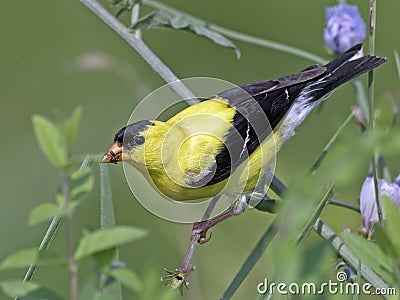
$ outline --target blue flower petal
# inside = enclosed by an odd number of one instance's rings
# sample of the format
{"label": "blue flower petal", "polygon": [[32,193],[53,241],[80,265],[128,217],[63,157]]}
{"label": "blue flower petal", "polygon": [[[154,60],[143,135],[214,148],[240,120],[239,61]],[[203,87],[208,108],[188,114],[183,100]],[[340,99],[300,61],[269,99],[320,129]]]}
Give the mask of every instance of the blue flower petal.
{"label": "blue flower petal", "polygon": [[363,42],[366,37],[366,26],[359,13],[358,7],[349,5],[339,5],[337,6],[329,7],[325,9],[326,23],[326,27],[323,35],[325,43],[330,49],[339,54],[343,53],[355,45]]}

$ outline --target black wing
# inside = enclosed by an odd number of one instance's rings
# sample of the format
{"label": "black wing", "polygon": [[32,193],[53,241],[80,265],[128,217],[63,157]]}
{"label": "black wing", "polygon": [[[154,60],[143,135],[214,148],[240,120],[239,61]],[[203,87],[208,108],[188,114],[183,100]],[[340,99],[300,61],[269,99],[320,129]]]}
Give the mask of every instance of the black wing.
{"label": "black wing", "polygon": [[321,76],[325,71],[324,67],[313,66],[297,74],[287,76],[274,80],[257,82],[249,84],[220,93],[216,97],[227,99],[230,106],[234,107],[236,111],[233,122],[233,126],[229,130],[225,138],[225,142],[221,151],[216,157],[215,165],[212,167],[211,178],[206,176],[200,180],[193,183],[193,186],[206,186],[215,184],[229,177],[244,160],[256,150],[259,145],[276,127],[288,111],[296,98],[307,82]]}
{"label": "black wing", "polygon": [[223,92],[217,96],[228,100],[230,105],[236,109],[233,125],[228,132],[221,152],[217,155],[211,178],[206,177],[196,183],[197,186],[213,185],[229,177],[243,161],[255,151],[260,144],[278,125],[287,113],[300,94],[307,105],[325,98],[332,90],[350,80],[376,68],[386,62],[386,58],[368,55],[360,58],[354,58],[362,48],[362,44],[358,44],[340,56],[323,67],[311,66],[296,74],[269,81],[265,81],[249,84]]}

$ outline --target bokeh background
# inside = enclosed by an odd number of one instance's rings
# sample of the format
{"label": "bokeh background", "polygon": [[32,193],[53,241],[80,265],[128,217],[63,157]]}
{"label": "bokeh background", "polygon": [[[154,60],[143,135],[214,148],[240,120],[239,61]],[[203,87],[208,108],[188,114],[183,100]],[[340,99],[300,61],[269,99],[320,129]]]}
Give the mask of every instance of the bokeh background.
{"label": "bokeh background", "polygon": [[[74,149],[74,154],[103,153],[111,143],[114,132],[125,124],[136,104],[152,90],[164,84],[128,45],[78,1],[17,1],[3,1],[0,5],[0,100],[0,139],[2,154],[0,177],[0,259],[16,250],[38,245],[47,225],[27,226],[27,218],[30,210],[43,201],[51,201],[59,186],[59,175],[42,154],[35,140],[31,119],[33,114],[38,113],[54,120],[63,120],[79,105],[84,112],[77,143]],[[305,59],[236,41],[243,56],[238,60],[232,50],[220,47],[205,39],[186,32],[167,30],[144,31],[144,39],[159,57],[181,78],[197,76],[216,77],[238,84],[274,78],[295,72],[313,63]],[[328,59],[323,46],[324,8],[329,5],[336,5],[336,1],[262,1],[258,0],[238,1],[182,1],[172,0],[169,5],[222,26],[308,50]],[[121,248],[121,258],[144,280],[149,299],[156,299],[165,291],[158,279],[164,275],[163,267],[173,269],[179,266],[189,241],[190,226],[172,223],[158,218],[147,211],[135,200],[126,183],[121,165],[110,167],[117,223],[146,228],[150,234],[144,239]],[[249,209],[241,216],[222,223],[214,229],[212,241],[198,248],[195,255],[196,270],[191,277],[190,291],[182,297],[175,292],[169,297],[179,299],[218,299],[274,216]],[[320,111],[314,111],[298,130],[296,136],[279,152],[276,174],[287,184],[308,168],[335,130],[344,121],[355,101],[352,85],[348,84],[335,92]],[[398,34],[400,1],[378,1],[377,14],[376,53],[389,58],[389,63],[375,72],[376,97],[381,98],[389,91],[397,96],[399,92],[399,81],[393,58],[393,50],[400,48],[400,39]],[[84,226],[99,227],[99,199],[98,166],[95,166],[96,186],[90,195],[78,209],[74,219],[75,237],[79,237]],[[256,285],[274,271],[273,258],[267,251],[236,294],[233,299],[253,299],[257,293]],[[360,225],[359,215],[340,208],[328,207],[321,216],[337,232],[345,226],[357,231]],[[68,294],[68,273],[62,267],[41,268],[35,278],[63,294]],[[336,190],[336,198],[357,203],[359,191],[364,178],[356,178],[357,184]],[[61,229],[52,248],[65,255],[65,231]],[[79,277],[83,282],[93,271],[93,263],[89,260],[81,266]],[[0,281],[6,278],[22,278],[25,270],[0,272]],[[388,159],[393,175],[400,171],[400,160],[395,157]],[[368,1],[357,1],[364,20],[368,19]],[[311,234],[306,245],[324,243],[315,234]],[[145,298],[124,290],[126,300]],[[93,57],[102,63],[92,70]],[[358,130],[354,122],[347,130]],[[335,259],[332,254],[332,274]],[[366,161],[365,174],[369,168]]]}

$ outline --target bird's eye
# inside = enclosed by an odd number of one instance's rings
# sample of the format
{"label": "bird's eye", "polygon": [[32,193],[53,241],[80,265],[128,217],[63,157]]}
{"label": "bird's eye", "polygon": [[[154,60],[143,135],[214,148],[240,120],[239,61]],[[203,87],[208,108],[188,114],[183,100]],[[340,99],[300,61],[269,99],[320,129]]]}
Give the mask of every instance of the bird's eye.
{"label": "bird's eye", "polygon": [[141,145],[145,143],[145,138],[142,136],[135,136],[134,140],[137,145]]}

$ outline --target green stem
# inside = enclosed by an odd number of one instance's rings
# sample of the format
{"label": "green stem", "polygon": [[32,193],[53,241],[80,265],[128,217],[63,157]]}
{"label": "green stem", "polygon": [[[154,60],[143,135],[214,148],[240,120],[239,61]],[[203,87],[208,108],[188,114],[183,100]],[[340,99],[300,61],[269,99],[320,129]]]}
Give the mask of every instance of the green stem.
{"label": "green stem", "polygon": [[346,119],[340,126],[333,135],[325,146],[320,154],[314,162],[310,170],[311,173],[314,173],[319,167],[322,162],[326,156],[331,147],[337,139],[341,132],[350,122],[353,118],[354,115],[352,111],[349,116]]}
{"label": "green stem", "polygon": [[354,204],[339,200],[331,199],[329,199],[327,203],[329,205],[334,205],[340,207],[342,207],[360,213],[360,209],[359,206]]}
{"label": "green stem", "polygon": [[[371,133],[373,133],[375,129],[374,115],[375,111],[374,86],[374,72],[372,69],[368,74],[368,87],[369,109],[369,128]],[[371,159],[372,171],[373,172],[374,184],[375,196],[379,221],[380,224],[383,224],[383,218],[381,205],[380,200],[378,182],[378,177],[379,177],[377,165],[377,159],[379,155],[378,151],[375,148],[374,155]],[[369,54],[374,56],[375,50],[375,37],[376,15],[376,0],[370,0],[370,8],[369,31]]]}
{"label": "green stem", "polygon": [[319,217],[330,198],[333,196],[333,190],[334,186],[335,185],[331,184],[330,185],[316,208],[313,213],[310,217],[299,235],[296,239],[296,245],[301,246],[311,231],[313,227],[313,226]]}
{"label": "green stem", "polygon": [[236,275],[224,293],[220,300],[225,300],[230,299],[253,268],[270,243],[278,232],[278,226],[276,225],[280,223],[279,216],[277,216],[264,233],[249,255]]}
{"label": "green stem", "polygon": [[366,94],[365,89],[363,85],[362,78],[358,77],[351,81],[353,82],[352,83],[357,101],[363,115],[368,122],[369,118],[369,104],[368,97]]}
{"label": "green stem", "polygon": [[[346,245],[331,228],[325,224],[322,220],[318,219],[314,226],[314,231],[320,235],[324,239],[330,243],[331,245],[337,252],[353,269],[357,270],[359,265],[359,261],[358,257],[354,255]],[[361,275],[363,279],[370,283],[376,288],[388,288],[389,286],[384,280],[365,264],[361,264]]]}
{"label": "green stem", "polygon": [[229,29],[212,23],[207,22],[201,19],[188,14],[178,10],[160,2],[153,0],[143,0],[143,3],[151,7],[167,11],[174,14],[182,15],[194,22],[196,22],[205,25],[210,29],[213,30],[233,39],[267,48],[276,50],[304,58],[311,61],[321,64],[325,64],[327,61],[323,58],[307,51],[294,47],[280,43],[261,38]]}
{"label": "green stem", "polygon": [[70,202],[70,193],[68,184],[67,180],[67,176],[64,171],[62,174],[62,190],[64,198],[65,204],[65,208],[67,213],[66,216],[66,241],[67,251],[68,265],[70,273],[70,296],[71,300],[78,300],[78,285],[77,270],[77,266],[74,259],[73,253],[74,249],[73,238],[73,230],[72,226],[73,222],[73,213],[71,209]]}
{"label": "green stem", "polygon": [[108,11],[96,0],[81,0],[81,2],[113,30],[128,43],[153,70],[158,75],[166,82],[169,84],[170,88],[190,105],[199,102],[196,97],[179,79],[151,50],[143,41],[143,40],[134,35],[130,30]]}
{"label": "green stem", "polygon": [[[267,229],[249,255],[221,298],[221,300],[226,300],[231,298],[236,291],[257,262],[266,249],[269,244],[278,232],[279,214]],[[317,219],[312,228],[323,238],[331,244],[334,249],[338,252],[340,256],[354,268],[357,269],[358,259],[348,248],[338,236],[321,220]],[[385,281],[381,278],[368,267],[366,265],[362,265],[361,274],[363,278],[369,282],[375,287],[388,287]],[[277,189],[271,185],[272,190],[281,197],[286,188],[283,183],[279,182],[279,189]],[[327,194],[331,193],[331,189],[329,189]],[[328,199],[328,203],[332,200]]]}
{"label": "green stem", "polygon": [[[55,237],[62,222],[63,218],[63,216],[55,216],[52,220],[39,246],[39,251],[49,249],[51,244]],[[39,266],[35,264],[31,264],[33,265],[30,265],[24,277],[23,281],[26,282],[32,280],[33,277]]]}
{"label": "green stem", "polygon": [[[62,222],[64,218],[63,216],[55,216],[52,220],[40,244],[38,248],[40,252],[40,250],[46,250],[50,248],[51,244],[55,237]],[[23,281],[26,282],[32,280],[33,277],[39,266],[35,264],[31,264],[33,265],[30,265],[24,277]],[[80,167],[81,168],[87,167],[90,162],[90,158],[86,157],[83,161]]]}
{"label": "green stem", "polygon": [[[107,228],[111,228],[115,226],[115,219],[111,186],[109,172],[107,164],[100,163],[100,221],[100,225],[102,229]],[[113,292],[113,299],[118,300],[122,299],[122,288],[121,283],[118,281],[114,283]],[[99,281],[98,288],[99,291],[102,291],[107,281],[108,276],[102,272],[101,277]],[[119,252],[118,247],[115,251],[114,258],[117,262],[119,259]],[[103,293],[97,293],[100,295]]]}

